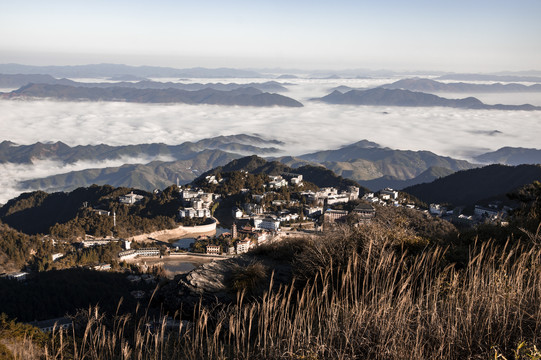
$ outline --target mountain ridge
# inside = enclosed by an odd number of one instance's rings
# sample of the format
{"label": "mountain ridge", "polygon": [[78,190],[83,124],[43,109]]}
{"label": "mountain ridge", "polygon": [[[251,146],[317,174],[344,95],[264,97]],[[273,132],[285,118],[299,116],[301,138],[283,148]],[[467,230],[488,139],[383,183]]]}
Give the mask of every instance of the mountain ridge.
{"label": "mountain ridge", "polygon": [[254,71],[229,68],[207,68],[199,67],[179,69],[170,67],[148,66],[133,66],[121,64],[110,64],[110,63],[64,66],[39,66],[25,65],[10,63],[12,64],[0,64],[0,73],[9,74],[31,74],[40,73],[58,77],[102,77],[107,78],[125,75],[130,75],[139,76],[147,78],[154,77],[181,77],[204,78],[259,78],[263,76],[259,73]]}
{"label": "mountain ridge", "polygon": [[252,87],[240,88],[224,91],[208,88],[192,91],[171,88],[165,89],[137,89],[121,87],[108,87],[104,88],[94,87],[79,87],[68,85],[28,84],[12,92],[1,94],[0,98],[9,99],[45,98],[66,101],[112,101],[146,103],[181,103],[193,105],[201,104],[235,106],[248,106],[265,107],[269,106],[302,107],[302,103],[288,97],[279,94],[263,92]]}
{"label": "mountain ridge", "polygon": [[540,149],[516,147],[504,147],[495,151],[482,154],[475,157],[475,160],[482,163],[498,163],[508,165],[533,164],[541,164],[541,151]]}
{"label": "mountain ridge", "polygon": [[81,160],[98,161],[119,159],[125,157],[149,157],[168,156],[178,160],[184,160],[189,159],[199,152],[208,149],[214,149],[242,153],[270,154],[280,151],[279,147],[285,143],[274,139],[268,140],[255,135],[237,134],[238,135],[219,136],[211,138],[202,139],[195,142],[184,142],[178,145],[169,145],[161,143],[114,146],[104,144],[92,145],[79,145],[72,147],[62,142],[46,143],[39,142],[28,145],[18,145],[7,140],[0,143],[0,163],[31,163],[35,160],[54,160],[66,163],[74,163]]}
{"label": "mountain ridge", "polygon": [[458,206],[469,206],[474,205],[483,200],[504,195],[513,191],[524,185],[541,180],[541,165],[523,165],[513,166],[494,164],[480,168],[460,171],[427,184],[420,184],[405,188],[402,191],[412,195],[427,203],[447,203]]}
{"label": "mountain ridge", "polygon": [[172,82],[159,82],[146,79],[140,80],[134,82],[127,80],[116,82],[84,82],[76,81],[64,78],[58,79],[49,75],[35,74],[0,74],[0,88],[19,88],[31,84],[66,85],[66,86],[106,88],[115,87],[119,87],[139,89],[169,89],[169,88],[182,90],[193,91],[201,90],[209,88],[215,90],[226,91],[252,87],[264,92],[285,92],[289,90],[277,81],[253,82],[243,84],[235,83],[194,83]]}
{"label": "mountain ridge", "polygon": [[469,97],[461,99],[449,99],[430,94],[399,89],[386,89],[380,87],[366,90],[351,90],[345,93],[336,90],[326,96],[319,98],[312,98],[311,101],[318,101],[330,104],[345,105],[391,106],[416,107],[437,107],[435,106],[465,109],[510,110],[521,110],[528,111],[541,110],[541,107],[537,107],[529,104],[519,105],[504,105],[500,104],[492,105],[487,105],[483,103],[478,99],[474,97]]}
{"label": "mountain ridge", "polygon": [[420,92],[452,92],[456,93],[463,92],[477,92],[481,93],[485,92],[496,92],[500,93],[511,92],[541,92],[541,84],[526,85],[511,83],[513,84],[503,84],[499,83],[489,84],[455,83],[444,83],[429,79],[419,78],[406,78],[389,84],[381,85],[380,88],[391,89],[401,89]]}

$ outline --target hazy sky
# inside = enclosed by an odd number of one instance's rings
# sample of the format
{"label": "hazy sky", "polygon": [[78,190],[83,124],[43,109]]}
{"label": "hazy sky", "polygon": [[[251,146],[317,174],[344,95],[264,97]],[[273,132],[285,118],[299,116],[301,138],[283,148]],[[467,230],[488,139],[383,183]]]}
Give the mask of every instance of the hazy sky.
{"label": "hazy sky", "polygon": [[475,71],[480,72],[540,69],[541,59],[541,0],[469,0],[351,1],[287,0],[255,1],[230,0],[226,1],[138,0],[94,0],[90,1],[68,0],[18,0],[3,2],[0,8],[0,63],[14,62],[39,65],[83,64],[104,62],[181,67],[291,67],[311,69],[320,68],[334,69],[355,68],[410,70]]}

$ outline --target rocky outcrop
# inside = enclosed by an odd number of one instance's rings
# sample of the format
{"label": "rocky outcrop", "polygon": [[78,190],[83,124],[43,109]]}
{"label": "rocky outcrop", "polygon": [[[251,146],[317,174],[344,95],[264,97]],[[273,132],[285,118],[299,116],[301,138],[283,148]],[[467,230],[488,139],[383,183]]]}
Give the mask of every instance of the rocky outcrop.
{"label": "rocky outcrop", "polygon": [[240,268],[244,268],[255,262],[261,263],[266,268],[266,276],[261,285],[261,293],[268,288],[272,276],[273,279],[273,287],[290,283],[292,276],[291,264],[270,259],[256,257],[252,255],[244,255],[220,260],[215,260],[199,267],[186,274],[179,275],[172,281],[161,288],[158,295],[168,310],[174,312],[180,309],[185,316],[191,316],[195,307],[200,303],[205,306],[226,305],[236,300],[238,294],[232,289],[231,282],[232,274]]}

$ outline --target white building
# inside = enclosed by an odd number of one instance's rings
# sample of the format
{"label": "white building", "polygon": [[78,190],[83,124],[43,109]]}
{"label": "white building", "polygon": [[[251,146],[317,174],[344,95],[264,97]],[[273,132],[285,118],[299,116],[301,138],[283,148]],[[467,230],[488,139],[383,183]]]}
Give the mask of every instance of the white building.
{"label": "white building", "polygon": [[438,216],[440,216],[447,210],[439,204],[433,204],[433,203],[429,205],[429,211],[431,215]]}
{"label": "white building", "polygon": [[61,317],[63,318],[58,318],[46,320],[30,322],[29,324],[33,326],[38,328],[45,333],[50,332],[54,329],[57,331],[63,329],[61,330],[66,330],[72,328],[73,324],[71,319],[67,317]]}
{"label": "white building", "polygon": [[256,238],[258,246],[259,245],[261,245],[267,242],[270,238],[269,233],[265,232],[260,232],[262,233],[255,233],[257,234],[257,238]]}
{"label": "white building", "polygon": [[123,251],[118,254],[119,260],[126,260],[135,258],[137,255],[137,254],[136,250],[125,250],[127,251]]}
{"label": "white building", "polygon": [[499,215],[500,211],[497,209],[489,207],[485,207],[477,205],[475,205],[474,213],[476,217],[495,217]]}
{"label": "white building", "polygon": [[119,260],[123,260],[132,259],[136,257],[143,257],[160,256],[160,250],[156,248],[141,248],[143,249],[129,250],[123,251],[118,254]]}
{"label": "white building", "polygon": [[90,238],[92,239],[87,240],[83,240],[83,247],[87,247],[100,246],[107,245],[111,243],[111,241],[116,241],[117,239],[106,238],[96,239]]}
{"label": "white building", "polygon": [[304,210],[305,215],[311,217],[318,216],[322,214],[323,212],[323,207],[305,207]]}
{"label": "white building", "polygon": [[243,217],[243,213],[242,210],[237,207],[234,207],[232,210],[232,214],[233,218],[238,219],[239,219]]}
{"label": "white building", "polygon": [[248,214],[253,215],[263,214],[264,210],[263,206],[256,204],[247,203],[245,204],[244,205],[244,209]]}
{"label": "white building", "polygon": [[374,198],[374,193],[370,192],[368,193],[366,193],[363,195],[363,199],[367,200],[370,199]]}
{"label": "white building", "polygon": [[387,195],[390,197],[387,199],[391,199],[396,200],[398,197],[398,191],[396,191],[390,188],[386,188],[382,190],[381,189],[380,193],[382,196],[382,200],[383,198],[384,200],[383,195]]}
{"label": "white building", "polygon": [[221,254],[221,246],[217,245],[207,245],[206,248],[206,253],[209,254]]}
{"label": "white building", "polygon": [[287,173],[282,175],[289,181],[289,183],[293,186],[301,186],[302,184],[303,179],[303,175],[299,174]]}
{"label": "white building", "polygon": [[208,184],[218,184],[218,181],[217,181],[215,176],[213,175],[208,175],[210,176],[206,176],[205,178]]}
{"label": "white building", "polygon": [[54,253],[56,254],[52,254],[52,260],[55,261],[63,257],[65,255],[62,253]]}
{"label": "white building", "polygon": [[137,256],[146,257],[155,256],[159,256],[160,254],[160,253],[159,249],[155,248],[142,248],[144,249],[139,249],[135,250]]}
{"label": "white building", "polygon": [[98,264],[93,267],[94,270],[99,271],[107,271],[111,270],[111,264]]}
{"label": "white building", "polygon": [[352,201],[359,198],[359,196],[360,188],[356,186],[349,186],[346,194],[349,196],[350,201]]}
{"label": "white building", "polygon": [[190,208],[187,208],[179,210],[179,214],[181,218],[196,218],[211,217],[211,213],[209,209],[207,208],[198,209]]}
{"label": "white building", "polygon": [[180,199],[186,202],[190,202],[192,198],[193,199],[205,193],[201,190],[199,189],[197,190],[185,189],[181,191],[180,192]]}
{"label": "white building", "polygon": [[287,181],[280,176],[270,176],[271,180],[268,184],[269,188],[273,188],[275,189],[283,187],[288,185]]}
{"label": "white building", "polygon": [[25,281],[29,273],[25,272],[13,272],[15,273],[11,273],[7,274],[7,278],[12,279],[19,281]]}
{"label": "white building", "polygon": [[350,196],[347,194],[339,194],[335,195],[331,195],[327,197],[327,204],[330,205],[342,203],[346,203],[350,201]]}
{"label": "white building", "polygon": [[236,244],[236,250],[237,254],[240,254],[248,252],[251,246],[251,241],[249,240],[245,240],[241,241],[237,241]]}
{"label": "white building", "polygon": [[144,198],[144,196],[132,193],[134,191],[130,192],[130,193],[119,197],[119,202],[124,204],[131,205],[136,203],[140,201]]}
{"label": "white building", "polygon": [[280,227],[280,222],[278,219],[268,216],[263,218],[262,217],[254,218],[254,225],[255,229],[260,230],[264,229],[267,230],[274,231],[278,231]]}
{"label": "white building", "polygon": [[314,193],[310,191],[304,192],[301,193],[301,195],[305,196],[308,202],[316,202],[319,204],[323,204],[324,200],[329,198],[330,197],[338,196],[338,191],[336,188],[330,187],[326,187],[328,188],[323,188],[319,191]]}

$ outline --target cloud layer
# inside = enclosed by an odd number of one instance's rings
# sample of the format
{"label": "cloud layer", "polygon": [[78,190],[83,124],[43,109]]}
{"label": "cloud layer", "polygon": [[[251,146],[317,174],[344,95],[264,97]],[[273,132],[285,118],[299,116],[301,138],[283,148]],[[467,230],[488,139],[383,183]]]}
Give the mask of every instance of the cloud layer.
{"label": "cloud layer", "polygon": [[[270,108],[145,104],[102,102],[10,101],[0,99],[0,140],[9,140],[23,145],[36,142],[61,141],[71,145],[104,143],[114,145],[160,142],[174,144],[220,135],[252,133],[286,142],[283,154],[295,155],[318,150],[336,148],[365,138],[391,148],[414,150],[429,150],[438,154],[467,159],[479,154],[506,146],[540,148],[541,112],[482,110],[465,110],[445,108],[416,108],[330,105],[307,101],[307,99],[324,95],[333,87],[340,85],[355,87],[368,87],[390,82],[394,79],[366,80],[296,80],[288,80],[296,83],[286,95],[304,102],[305,108]],[[18,180],[27,179],[91,167],[114,166],[108,163],[94,164],[78,164],[67,167],[56,164],[39,163],[29,167],[6,164],[0,166],[4,178],[0,184],[4,189],[0,202],[4,202],[18,192],[13,186]],[[541,105],[540,95],[528,94],[528,102]],[[508,103],[519,101],[518,94],[513,94]]]}

